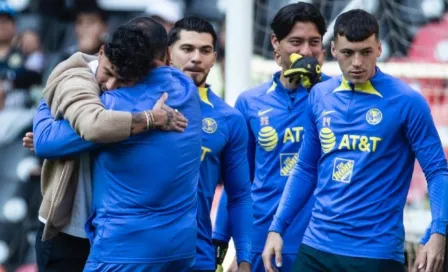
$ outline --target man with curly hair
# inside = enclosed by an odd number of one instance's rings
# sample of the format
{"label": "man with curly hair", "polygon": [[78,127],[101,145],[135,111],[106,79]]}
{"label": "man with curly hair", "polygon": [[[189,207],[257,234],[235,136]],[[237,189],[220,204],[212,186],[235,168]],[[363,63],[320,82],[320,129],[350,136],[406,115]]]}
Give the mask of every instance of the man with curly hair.
{"label": "man with curly hair", "polygon": [[[111,40],[100,50],[96,77],[102,88],[108,90],[120,86],[118,90],[102,92],[99,103],[103,103],[105,109],[119,112],[143,112],[146,130],[156,128],[155,114],[144,110],[155,106],[166,112],[166,124],[171,124],[178,113],[160,102],[156,104],[161,95],[169,95],[171,107],[180,110],[189,120],[189,126],[184,130],[186,123],[180,127],[183,133],[153,131],[128,138],[117,139],[123,142],[106,145],[84,140],[74,131],[67,120],[53,120],[52,112],[65,107],[61,102],[56,109],[50,104],[42,103],[34,124],[34,144],[37,155],[49,158],[65,158],[91,151],[90,158],[92,162],[92,214],[86,226],[87,234],[92,245],[85,271],[109,270],[132,271],[180,271],[193,265],[195,252],[196,228],[196,193],[201,150],[201,130],[199,97],[191,80],[180,71],[166,66],[167,34],[160,24],[142,19],[132,21],[118,28],[114,33]],[[67,199],[57,198],[58,204],[64,205]],[[121,124],[115,120],[115,130],[122,129]],[[58,193],[61,187],[59,179],[54,189]],[[71,260],[67,260],[61,267],[66,267]],[[60,102],[52,97],[49,101],[56,103]],[[80,176],[90,176],[81,170]],[[86,220],[76,220],[83,224]],[[72,169],[78,164],[74,161]],[[73,183],[67,182],[66,188]],[[147,247],[149,241],[153,246]]]}

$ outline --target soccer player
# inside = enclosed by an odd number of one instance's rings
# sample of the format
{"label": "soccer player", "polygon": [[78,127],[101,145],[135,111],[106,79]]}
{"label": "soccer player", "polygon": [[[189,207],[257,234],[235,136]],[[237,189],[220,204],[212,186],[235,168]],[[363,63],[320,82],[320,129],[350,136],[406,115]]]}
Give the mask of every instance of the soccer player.
{"label": "soccer player", "polygon": [[446,208],[443,191],[448,181],[448,172],[446,159],[426,101],[423,96],[398,79],[382,72],[376,65],[376,60],[381,54],[378,23],[372,15],[362,10],[352,10],[342,14],[337,18],[334,28],[334,39],[331,46],[332,55],[337,59],[343,75],[316,85],[311,91],[306,112],[307,120],[305,128],[306,134],[297,163],[289,179],[270,229],[263,255],[266,271],[275,271],[271,261],[274,254],[277,262],[281,262],[282,243],[288,227],[295,228],[293,220],[300,211],[306,207],[306,199],[314,193],[316,199],[310,222],[305,233],[293,271],[404,271],[404,242],[403,211],[416,156],[427,178],[432,218],[431,237],[428,243],[424,262],[426,271],[439,271],[443,263],[446,220],[442,215]]}
{"label": "soccer player", "polygon": [[212,226],[210,216],[212,202],[216,187],[220,179],[222,179],[229,197],[229,214],[234,219],[233,230],[239,267],[239,271],[250,271],[250,257],[252,222],[252,204],[250,192],[249,168],[246,157],[248,137],[246,124],[242,115],[219,98],[206,83],[207,76],[216,61],[216,44],[217,36],[211,24],[205,20],[197,17],[187,17],[177,21],[169,34],[168,41],[171,63],[192,78],[198,89],[201,100],[202,130],[202,149],[200,173],[200,178],[198,188],[198,235],[195,271],[215,271],[216,267],[215,256],[215,248],[212,243]]}
{"label": "soccer player", "polygon": [[101,100],[107,109],[125,111],[140,111],[144,108],[151,107],[164,92],[168,93],[170,100],[170,106],[179,110],[188,118],[189,124],[183,133],[167,132],[163,133],[155,131],[138,135],[116,144],[100,145],[82,140],[71,128],[67,121],[54,121],[49,110],[43,104],[36,118],[35,133],[35,149],[53,150],[53,156],[58,157],[74,155],[91,150],[93,199],[92,204],[92,214],[86,225],[87,234],[92,245],[84,271],[188,271],[193,267],[196,250],[197,225],[196,221],[197,191],[201,150],[201,128],[200,105],[197,89],[189,78],[178,70],[166,66],[167,35],[162,25],[154,22],[151,29],[143,29],[136,23],[125,24],[115,31],[110,42],[105,45],[105,52],[113,66],[118,68],[117,75],[126,79],[128,75],[135,75],[137,82],[134,87],[123,87],[117,90],[105,92],[101,95]]}
{"label": "soccer player", "polygon": [[[291,82],[284,74],[291,66],[290,55],[294,53],[319,59],[321,64],[324,57],[322,38],[326,30],[326,25],[324,19],[318,10],[311,4],[301,2],[288,5],[279,10],[272,22],[271,27],[273,32],[271,41],[275,51],[277,62],[283,70],[274,74],[272,79],[240,95],[236,103],[236,107],[243,115],[249,128],[248,162],[249,161],[252,184],[252,193],[254,213],[252,244],[252,271],[264,271],[261,255],[263,250],[270,223],[277,207],[287,179],[297,159],[297,154],[303,140],[306,103],[309,91],[297,82]],[[304,232],[310,217],[313,200],[311,196],[302,199],[309,204],[294,219],[294,227],[290,228],[286,234],[283,267],[284,272],[289,270],[294,260]],[[233,233],[226,229],[227,224],[233,228],[234,218],[223,220],[225,216],[225,195],[223,195],[219,208],[214,235],[214,240],[227,242]]]}
{"label": "soccer player", "polygon": [[[148,131],[147,126],[146,114],[153,116],[151,126],[156,129],[182,131],[186,124],[186,119],[163,104],[167,97],[165,93],[150,113],[139,112],[111,111],[104,108],[99,97],[100,89],[111,90],[121,86],[134,84],[136,74],[128,75],[123,79],[116,72],[130,67],[134,64],[123,63],[119,69],[112,65],[105,51],[102,47],[98,57],[77,53],[72,56],[54,69],[43,92],[44,100],[53,110],[53,115],[58,119],[66,119],[77,132],[86,140],[105,143],[122,141],[130,136]],[[36,237],[36,258],[40,270],[64,270],[69,269],[82,270],[89,254],[90,246],[84,229],[84,225],[90,213],[91,193],[90,162],[88,153],[68,160],[66,157],[61,160],[45,160],[42,173],[43,200],[39,212],[39,219],[40,223]],[[30,149],[34,148],[32,133],[27,133],[24,139],[24,146]],[[55,156],[50,148],[42,150],[39,145],[36,154],[45,157]],[[63,171],[69,173],[60,178]],[[55,249],[51,251],[45,249],[50,247]],[[149,62],[145,70],[150,69]],[[129,60],[134,56],[129,55]]]}

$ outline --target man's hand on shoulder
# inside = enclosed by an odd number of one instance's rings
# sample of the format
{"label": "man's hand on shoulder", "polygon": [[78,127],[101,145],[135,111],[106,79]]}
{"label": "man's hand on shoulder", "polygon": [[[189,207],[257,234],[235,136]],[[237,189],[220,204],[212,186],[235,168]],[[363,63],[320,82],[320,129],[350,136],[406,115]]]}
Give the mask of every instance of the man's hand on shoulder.
{"label": "man's hand on shoulder", "polygon": [[168,94],[164,93],[159,99],[155,105],[152,110],[154,117],[154,128],[164,131],[172,131],[183,132],[188,125],[188,121],[183,114],[177,111],[177,109],[173,109],[165,104],[165,103],[168,98]]}
{"label": "man's hand on shoulder", "polygon": [[188,125],[188,121],[183,114],[173,109],[165,104],[169,94],[165,93],[159,98],[152,110],[136,113],[132,113],[132,123],[131,134],[134,135],[146,131],[150,129],[157,129],[163,131],[170,131],[183,132]]}

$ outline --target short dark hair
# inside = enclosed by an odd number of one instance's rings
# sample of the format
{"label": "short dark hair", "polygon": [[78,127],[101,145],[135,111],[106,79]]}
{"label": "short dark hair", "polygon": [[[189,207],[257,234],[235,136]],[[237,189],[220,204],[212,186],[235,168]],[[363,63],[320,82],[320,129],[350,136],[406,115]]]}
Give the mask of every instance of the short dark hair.
{"label": "short dark hair", "polygon": [[154,49],[156,58],[163,60],[166,54],[166,50],[168,46],[167,43],[167,33],[165,28],[156,19],[146,16],[140,16],[142,17],[137,17],[129,21],[128,24],[132,25],[137,28],[141,29],[148,40],[150,41],[151,45]]}
{"label": "short dark hair", "polygon": [[217,35],[212,25],[206,20],[199,17],[193,16],[188,16],[176,22],[171,30],[168,35],[168,46],[170,46],[180,39],[180,32],[183,30],[188,31],[192,31],[200,33],[207,33],[211,35],[213,40],[213,48],[216,49]]}
{"label": "short dark hair", "polygon": [[326,31],[326,25],[325,20],[320,12],[316,7],[311,4],[303,2],[299,2],[297,3],[289,4],[280,9],[276,14],[271,24],[271,28],[273,32],[279,41],[285,38],[291,31],[294,26],[297,22],[309,22],[314,24],[318,30],[318,31],[322,38]]}
{"label": "short dark hair", "polygon": [[166,42],[167,36],[165,29],[157,22],[145,19],[146,24],[138,20],[133,20],[121,26],[113,33],[110,41],[104,45],[104,50],[105,54],[110,61],[115,66],[115,70],[120,77],[127,81],[139,81],[149,73],[149,71],[156,67],[155,60],[164,57],[167,46]]}
{"label": "short dark hair", "polygon": [[379,26],[378,22],[373,15],[363,10],[359,9],[354,9],[341,14],[336,20],[334,27],[334,39],[336,40],[338,35],[341,36],[345,36],[348,41],[353,42],[360,42],[365,40],[374,34],[377,41],[379,37]]}

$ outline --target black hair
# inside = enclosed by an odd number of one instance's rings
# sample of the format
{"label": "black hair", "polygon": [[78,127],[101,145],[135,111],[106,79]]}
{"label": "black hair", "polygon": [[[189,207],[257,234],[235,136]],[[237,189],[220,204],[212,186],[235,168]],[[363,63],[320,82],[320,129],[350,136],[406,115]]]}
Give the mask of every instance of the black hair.
{"label": "black hair", "polygon": [[168,35],[168,46],[170,46],[180,39],[180,32],[183,30],[188,31],[192,31],[200,33],[207,33],[211,35],[213,40],[213,48],[216,48],[217,39],[217,35],[212,25],[206,20],[199,17],[193,16],[188,16],[176,22],[171,30]]}
{"label": "black hair", "polygon": [[348,41],[353,42],[358,42],[363,41],[370,37],[370,36],[375,35],[375,37],[378,41],[379,35],[379,26],[378,22],[373,15],[363,10],[359,9],[354,9],[341,14],[336,20],[334,27],[334,39],[336,40],[338,35],[341,36],[345,36]]}
{"label": "black hair", "polygon": [[140,16],[142,17],[137,17],[129,21],[128,24],[132,25],[137,28],[141,29],[146,38],[150,41],[151,46],[154,48],[156,58],[163,60],[166,54],[166,50],[168,46],[167,43],[167,33],[165,28],[156,19],[146,16]]}
{"label": "black hair", "polygon": [[299,2],[297,3],[289,4],[280,9],[276,14],[271,24],[271,28],[273,32],[279,41],[285,38],[291,31],[294,26],[297,22],[309,22],[314,24],[318,30],[318,31],[322,38],[326,31],[326,25],[325,20],[317,8],[311,4],[303,2]]}
{"label": "black hair", "polygon": [[121,26],[113,33],[110,41],[104,45],[104,50],[105,54],[109,60],[114,66],[115,70],[120,77],[127,81],[138,81],[148,74],[148,72],[156,67],[155,59],[164,59],[167,46],[167,35],[164,27],[152,19],[146,17],[144,18],[137,18]]}

